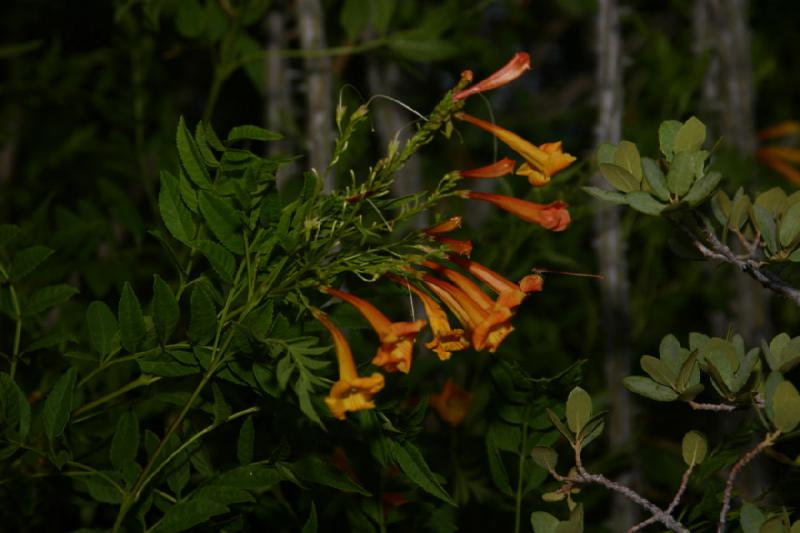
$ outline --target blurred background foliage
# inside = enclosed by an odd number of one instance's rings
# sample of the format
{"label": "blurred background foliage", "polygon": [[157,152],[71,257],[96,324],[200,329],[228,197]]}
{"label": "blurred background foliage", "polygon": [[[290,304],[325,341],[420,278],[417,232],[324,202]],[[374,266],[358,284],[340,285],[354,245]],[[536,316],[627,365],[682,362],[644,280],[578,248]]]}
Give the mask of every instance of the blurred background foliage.
{"label": "blurred background foliage", "polygon": [[[359,131],[347,156],[356,161],[375,161],[395,134],[413,131],[414,111],[425,114],[466,68],[481,78],[519,50],[530,52],[534,70],[511,86],[470,103],[474,115],[503,117],[503,125],[537,143],[562,139],[567,151],[583,157],[544,189],[526,192],[528,186],[515,178],[497,182],[497,190],[546,202],[560,194],[571,204],[574,223],[565,234],[548,234],[489,210],[454,202],[448,212],[463,212],[476,259],[515,280],[534,267],[585,273],[596,272],[592,222],[593,202],[581,190],[591,175],[596,114],[596,3],[589,0],[448,0],[432,2],[420,0],[89,0],[78,2],[9,0],[0,9],[0,222],[22,224],[24,241],[53,247],[59,259],[37,273],[36,284],[66,280],[82,289],[76,307],[94,299],[116,299],[124,281],[148,288],[154,272],[166,277],[171,268],[157,240],[147,232],[160,226],[156,201],[159,169],[175,168],[174,133],[181,114],[190,125],[205,118],[220,132],[242,123],[263,125],[287,135],[277,150],[306,166],[321,147],[305,136],[320,104],[312,93],[313,76],[322,69],[330,82],[321,98],[331,112],[339,100],[351,109],[378,94],[370,130]],[[694,1],[627,1],[620,9],[624,71],[623,137],[636,141],[643,154],[657,152],[656,128],[661,121],[711,114],[703,93],[712,57],[697,46],[698,24],[715,25],[714,18],[698,21]],[[685,260],[669,249],[671,230],[662,220],[624,211],[620,224],[627,243],[630,284],[630,344],[634,354],[652,353],[663,336],[672,331],[684,342],[690,330],[724,335],[734,320],[730,303],[735,289],[724,282],[731,271]],[[583,358],[583,385],[602,404],[604,392],[621,384],[604,382],[603,361],[616,355],[604,352],[599,283],[593,278],[547,275],[545,291],[523,307],[500,357],[519,363],[533,376],[553,376]],[[783,0],[752,1],[747,14],[752,40],[752,76],[757,128],[799,117],[800,60],[795,43],[800,4]],[[647,404],[636,410],[636,462],[651,487],[644,495],[663,498],[681,471],[669,462],[670,453],[680,460],[675,437],[689,429],[678,413]],[[436,141],[406,175],[412,185],[425,187],[452,169],[477,167],[503,150],[476,129],[461,128],[454,142]],[[718,153],[729,193],[742,183],[753,191],[778,186],[792,192],[796,186],[732,150],[718,127],[710,137],[723,137]],[[797,308],[776,298],[769,300],[769,330],[796,333]],[[609,475],[632,467],[631,450],[612,450],[592,458]],[[66,311],[52,326],[65,335],[84,335],[83,314]],[[586,491],[587,514],[602,518],[606,495]],[[311,53],[303,39],[310,32],[303,23],[315,5],[318,36]],[[468,530],[483,521],[479,506],[464,509],[457,521]],[[349,175],[328,175],[331,187],[348,183]],[[480,435],[479,422],[470,418],[465,436]],[[479,372],[482,366],[470,360],[464,371]],[[302,185],[284,180],[286,195]],[[530,510],[548,505],[532,497]],[[334,128],[331,114],[323,128]]]}

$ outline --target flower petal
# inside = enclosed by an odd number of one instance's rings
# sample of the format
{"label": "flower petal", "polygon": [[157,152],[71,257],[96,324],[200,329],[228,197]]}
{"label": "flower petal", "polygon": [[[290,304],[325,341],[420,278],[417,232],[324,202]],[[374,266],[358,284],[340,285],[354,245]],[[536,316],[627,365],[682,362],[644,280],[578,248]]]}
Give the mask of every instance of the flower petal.
{"label": "flower petal", "polygon": [[475,94],[480,93],[500,87],[516,79],[526,71],[530,69],[530,56],[526,53],[522,52],[518,52],[502,67],[488,77],[472,86],[461,91],[452,97],[456,100],[463,99]]}

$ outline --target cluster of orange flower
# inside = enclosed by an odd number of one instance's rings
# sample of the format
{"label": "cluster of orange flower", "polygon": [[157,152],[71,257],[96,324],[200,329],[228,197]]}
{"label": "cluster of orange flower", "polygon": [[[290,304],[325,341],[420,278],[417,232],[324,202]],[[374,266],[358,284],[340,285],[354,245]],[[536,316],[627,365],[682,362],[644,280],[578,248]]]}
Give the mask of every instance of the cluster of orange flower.
{"label": "cluster of orange flower", "polygon": [[[470,242],[450,238],[443,235],[460,227],[461,217],[453,217],[424,231],[430,238],[443,244],[452,252],[447,258],[453,267],[431,261],[424,262],[420,268],[408,268],[407,277],[392,275],[386,276],[415,294],[422,301],[428,321],[393,322],[366,300],[330,287],[322,287],[323,291],[354,306],[371,325],[379,337],[380,345],[371,363],[387,372],[410,372],[414,338],[429,322],[434,338],[424,346],[435,352],[441,360],[448,360],[452,353],[470,348],[494,352],[513,329],[511,318],[528,293],[542,291],[543,279],[538,275],[527,275],[517,284],[469,258],[472,247]],[[339,366],[339,379],[332,387],[325,401],[335,418],[344,419],[346,412],[374,408],[373,397],[384,387],[384,376],[377,372],[368,377],[359,377],[349,346],[341,332],[322,311],[313,308],[312,313],[332,335]],[[561,141],[536,146],[510,131],[463,113],[454,116],[492,133],[525,160],[516,170],[516,174],[526,176],[533,186],[541,186],[549,182],[551,176],[571,164],[576,158],[562,151]],[[503,195],[465,191],[463,197],[490,202],[520,218],[553,231],[562,231],[570,224],[566,203],[558,201],[547,204],[539,204]],[[459,100],[507,84],[530,68],[529,54],[518,53],[502,68],[487,78],[455,94],[452,98]],[[446,422],[457,426],[468,412],[470,395],[448,380],[442,392],[431,397],[431,404]],[[459,173],[464,178],[477,179],[501,177],[514,171],[517,163],[507,157],[493,164]],[[453,329],[440,302],[454,315],[462,327]],[[477,282],[483,283],[497,296],[491,297]],[[468,71],[461,74],[471,81],[472,73]]]}
{"label": "cluster of orange flower", "polygon": [[[757,156],[759,160],[787,179],[796,186],[800,186],[800,170],[796,167],[800,166],[800,148],[785,144],[763,146],[758,149]],[[800,122],[791,120],[782,122],[759,131],[759,139],[763,141],[781,138],[785,140],[794,138],[795,142],[800,135]]]}

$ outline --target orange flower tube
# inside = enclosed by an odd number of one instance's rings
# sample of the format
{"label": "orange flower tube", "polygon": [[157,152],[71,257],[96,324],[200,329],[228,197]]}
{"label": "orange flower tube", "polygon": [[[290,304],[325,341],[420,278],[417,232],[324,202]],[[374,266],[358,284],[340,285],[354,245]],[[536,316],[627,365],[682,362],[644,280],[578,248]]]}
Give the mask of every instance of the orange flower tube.
{"label": "orange flower tube", "polygon": [[449,359],[453,351],[461,351],[467,349],[470,345],[463,329],[453,329],[450,325],[446,313],[438,303],[429,295],[403,278],[393,275],[388,275],[390,279],[406,287],[419,297],[423,304],[434,337],[432,341],[425,344],[426,348],[433,350],[442,361]]}
{"label": "orange flower tube", "polygon": [[424,233],[431,235],[438,235],[444,233],[448,233],[457,229],[461,227],[462,220],[462,216],[454,216],[438,224],[428,228],[424,230]]}
{"label": "orange flower tube", "polygon": [[468,170],[459,171],[460,176],[465,178],[482,179],[496,178],[504,176],[514,171],[516,165],[515,161],[509,158],[504,158],[494,163],[479,168]]}
{"label": "orange flower tube", "polygon": [[495,124],[485,121],[464,113],[458,113],[456,118],[473,124],[491,133],[524,158],[525,163],[517,170],[517,174],[527,176],[530,184],[534,186],[542,186],[549,182],[551,176],[570,165],[576,158],[570,154],[563,152],[561,141],[548,143],[537,146],[514,133]]}
{"label": "orange flower tube", "polygon": [[569,225],[571,220],[567,208],[567,204],[561,201],[556,201],[549,204],[539,204],[503,195],[473,191],[468,191],[466,197],[473,199],[485,201],[492,203],[523,220],[539,225],[546,229],[553,231],[564,231]]}
{"label": "orange flower tube", "polygon": [[399,371],[405,373],[410,371],[414,338],[427,323],[423,320],[418,320],[414,322],[392,322],[381,312],[367,301],[345,292],[329,287],[321,289],[330,295],[341,299],[353,305],[371,325],[379,337],[381,345],[372,361],[374,365],[381,367],[386,372],[392,372]]}
{"label": "orange flower tube", "polygon": [[467,240],[460,240],[438,235],[430,235],[434,240],[445,245],[448,249],[457,254],[467,257],[471,255],[473,246],[471,241]]}
{"label": "orange flower tube", "polygon": [[431,290],[454,314],[470,333],[473,347],[479,351],[487,348],[492,354],[513,329],[505,313],[498,311],[487,312],[461,289],[454,285],[424,273],[421,278]]}
{"label": "orange flower tube", "polygon": [[485,79],[455,94],[452,99],[459,100],[464,99],[470,96],[497,88],[507,84],[516,79],[526,71],[530,69],[530,58],[529,54],[522,52],[517,52],[508,63]]}
{"label": "orange flower tube", "polygon": [[450,254],[448,259],[467,271],[492,289],[498,296],[497,304],[509,307],[513,311],[524,299],[529,292],[541,292],[543,284],[543,278],[539,275],[527,275],[517,285],[498,273],[479,263]]}
{"label": "orange flower tube", "polygon": [[384,386],[384,377],[379,373],[374,373],[369,377],[359,377],[349,345],[341,332],[329,319],[325,313],[317,309],[312,309],[312,314],[330,333],[333,339],[339,370],[339,380],[333,385],[325,402],[333,416],[341,420],[345,419],[345,413],[374,408],[375,404],[372,399]]}

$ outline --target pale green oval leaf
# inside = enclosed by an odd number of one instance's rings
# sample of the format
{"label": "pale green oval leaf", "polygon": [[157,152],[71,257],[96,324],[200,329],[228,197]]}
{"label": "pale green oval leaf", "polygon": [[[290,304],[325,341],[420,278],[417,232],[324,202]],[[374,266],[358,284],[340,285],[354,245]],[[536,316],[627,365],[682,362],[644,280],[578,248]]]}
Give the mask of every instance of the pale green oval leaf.
{"label": "pale green oval leaf", "polygon": [[706,126],[700,120],[693,116],[686,121],[675,133],[673,148],[674,152],[691,152],[699,150],[705,141],[706,137]]}
{"label": "pale green oval leaf", "polygon": [[703,434],[697,431],[691,431],[685,434],[682,443],[682,455],[687,466],[692,466],[700,464],[705,460],[708,450],[707,440]]}
{"label": "pale green oval leaf", "polygon": [[676,400],[679,395],[673,389],[657,383],[651,379],[643,376],[629,376],[623,379],[623,385],[632,392],[657,401],[668,402]]}
{"label": "pale green oval leaf", "polygon": [[568,428],[577,434],[581,431],[586,423],[592,417],[592,400],[588,393],[580,387],[574,387],[569,395],[566,404],[566,413]]}

